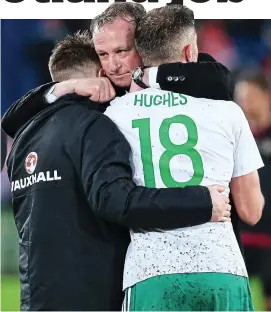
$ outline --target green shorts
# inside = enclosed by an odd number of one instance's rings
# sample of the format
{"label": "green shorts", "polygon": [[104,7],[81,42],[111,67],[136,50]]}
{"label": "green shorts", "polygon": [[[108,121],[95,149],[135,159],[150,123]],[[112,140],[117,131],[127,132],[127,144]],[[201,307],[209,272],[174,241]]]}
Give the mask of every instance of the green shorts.
{"label": "green shorts", "polygon": [[172,274],[157,276],[138,283],[125,291],[125,297],[123,307],[123,311],[254,311],[250,290],[249,283],[247,278],[230,274],[218,273],[191,273],[187,274]]}

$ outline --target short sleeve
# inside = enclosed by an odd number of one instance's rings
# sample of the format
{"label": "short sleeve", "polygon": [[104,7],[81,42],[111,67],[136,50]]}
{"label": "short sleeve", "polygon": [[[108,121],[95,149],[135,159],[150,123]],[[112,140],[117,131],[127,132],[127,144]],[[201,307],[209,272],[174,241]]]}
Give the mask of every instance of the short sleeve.
{"label": "short sleeve", "polygon": [[236,124],[234,128],[235,130],[235,141],[234,164],[234,168],[232,178],[237,177],[245,175],[251,173],[256,170],[264,166],[262,159],[255,140],[252,133],[248,122],[242,110],[238,106],[238,118],[234,120]]}

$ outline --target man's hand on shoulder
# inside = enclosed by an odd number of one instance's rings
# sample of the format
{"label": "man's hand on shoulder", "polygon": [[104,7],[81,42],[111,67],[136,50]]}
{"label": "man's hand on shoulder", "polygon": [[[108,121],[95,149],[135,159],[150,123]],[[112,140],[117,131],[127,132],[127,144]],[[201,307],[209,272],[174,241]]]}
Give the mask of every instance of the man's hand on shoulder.
{"label": "man's hand on shoulder", "polygon": [[89,97],[92,101],[102,103],[108,102],[113,99],[116,95],[115,90],[108,78],[104,77],[99,78],[88,78],[72,79],[58,83],[56,84],[52,94],[58,98],[64,95],[69,94],[75,93],[81,96]]}

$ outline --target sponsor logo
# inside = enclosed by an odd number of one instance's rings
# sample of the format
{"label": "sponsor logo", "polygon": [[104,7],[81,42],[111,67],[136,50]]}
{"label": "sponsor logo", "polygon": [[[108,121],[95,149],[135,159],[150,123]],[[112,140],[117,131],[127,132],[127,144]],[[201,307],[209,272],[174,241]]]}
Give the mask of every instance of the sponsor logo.
{"label": "sponsor logo", "polygon": [[37,153],[33,152],[32,152],[26,157],[25,162],[25,168],[28,174],[32,174],[35,170],[37,163],[38,157]]}

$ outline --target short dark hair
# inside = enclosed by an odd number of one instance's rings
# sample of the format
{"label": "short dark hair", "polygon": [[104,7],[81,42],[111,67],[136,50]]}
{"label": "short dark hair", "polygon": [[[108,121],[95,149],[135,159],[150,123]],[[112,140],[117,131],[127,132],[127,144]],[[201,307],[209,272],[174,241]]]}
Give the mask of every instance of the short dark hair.
{"label": "short dark hair", "polygon": [[62,40],[57,43],[51,54],[49,61],[49,70],[54,81],[59,81],[68,79],[68,74],[72,71],[82,71],[85,66],[89,66],[91,62],[95,70],[100,63],[99,59],[96,53],[92,42],[91,35],[89,31],[79,31],[71,35],[67,36]]}
{"label": "short dark hair", "polygon": [[236,77],[236,82],[247,82],[252,83],[258,86],[261,90],[265,91],[269,91],[270,86],[266,76],[260,69],[256,68],[248,68],[250,69],[246,69],[240,70]]}
{"label": "short dark hair", "polygon": [[146,13],[144,6],[138,3],[134,3],[130,2],[128,3],[124,2],[126,3],[114,3],[109,6],[105,11],[93,19],[91,23],[90,29],[93,34],[94,29],[99,29],[105,25],[113,23],[116,19],[124,19],[134,23],[137,24],[140,20]]}
{"label": "short dark hair", "polygon": [[181,5],[171,5],[151,10],[141,19],[137,25],[135,35],[135,43],[142,60],[145,65],[152,65],[147,63],[154,61],[167,60],[171,58],[176,58],[177,54],[179,51],[180,40],[182,40],[188,35],[190,30],[195,31],[195,24],[193,11],[186,7]]}

